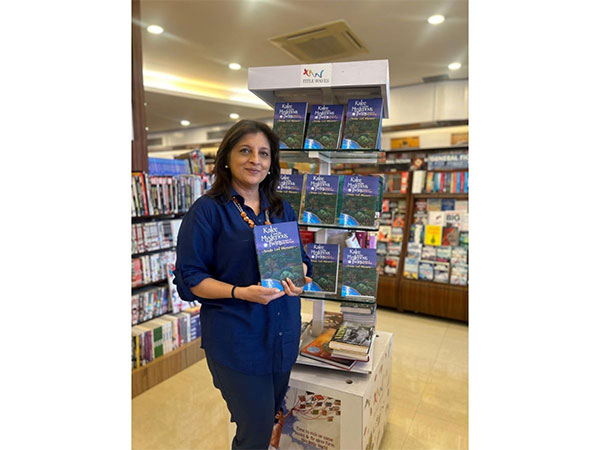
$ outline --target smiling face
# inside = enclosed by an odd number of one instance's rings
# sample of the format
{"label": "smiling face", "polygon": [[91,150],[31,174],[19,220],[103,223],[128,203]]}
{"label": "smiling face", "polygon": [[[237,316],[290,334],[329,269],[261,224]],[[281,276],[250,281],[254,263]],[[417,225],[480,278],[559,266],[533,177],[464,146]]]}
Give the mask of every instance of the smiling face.
{"label": "smiling face", "polygon": [[230,152],[228,164],[231,172],[233,185],[238,185],[243,188],[253,190],[258,188],[260,184],[266,177],[271,165],[271,151],[268,138],[261,132],[245,134],[235,145]]}

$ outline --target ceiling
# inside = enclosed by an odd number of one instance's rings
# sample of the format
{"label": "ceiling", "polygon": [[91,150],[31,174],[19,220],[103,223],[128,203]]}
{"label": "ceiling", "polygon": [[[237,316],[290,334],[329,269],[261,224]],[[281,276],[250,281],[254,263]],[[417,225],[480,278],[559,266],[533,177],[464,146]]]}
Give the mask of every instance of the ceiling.
{"label": "ceiling", "polygon": [[[468,1],[338,0],[227,0],[163,1],[141,0],[142,46],[147,124],[149,133],[183,128],[179,120],[188,119],[193,127],[230,123],[229,113],[236,112],[243,118],[266,118],[272,116],[272,110],[257,100],[247,89],[247,67],[302,64],[270,42],[268,38],[293,32],[327,22],[343,19],[370,52],[336,61],[389,59],[390,88],[421,83],[423,78],[447,74],[452,79],[468,78]],[[447,19],[440,25],[430,25],[426,19],[433,14],[442,14]],[[152,35],[144,29],[151,24],[161,25],[165,31],[159,35]],[[457,71],[448,70],[448,63],[459,61],[463,66]],[[230,62],[238,62],[243,68],[235,72],[227,67]]]}

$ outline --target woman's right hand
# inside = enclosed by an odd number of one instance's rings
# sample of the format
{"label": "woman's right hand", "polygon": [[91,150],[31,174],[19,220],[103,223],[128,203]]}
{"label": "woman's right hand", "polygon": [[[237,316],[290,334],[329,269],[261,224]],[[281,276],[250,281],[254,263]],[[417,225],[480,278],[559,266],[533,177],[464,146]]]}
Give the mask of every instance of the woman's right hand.
{"label": "woman's right hand", "polygon": [[264,305],[286,294],[284,291],[280,291],[276,288],[266,288],[260,285],[260,284],[236,288],[235,293],[235,297],[252,302],[260,303]]}

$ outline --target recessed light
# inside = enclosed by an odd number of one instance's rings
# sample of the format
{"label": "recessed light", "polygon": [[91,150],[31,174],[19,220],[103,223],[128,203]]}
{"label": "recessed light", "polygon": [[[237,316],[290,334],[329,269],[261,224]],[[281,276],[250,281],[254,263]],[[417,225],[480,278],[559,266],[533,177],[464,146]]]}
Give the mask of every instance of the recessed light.
{"label": "recessed light", "polygon": [[149,127],[145,127],[145,130],[148,131],[149,129]]}
{"label": "recessed light", "polygon": [[457,70],[461,68],[461,63],[459,62],[454,62],[450,64],[449,63],[448,68],[451,70]]}
{"label": "recessed light", "polygon": [[191,124],[190,121],[186,120],[181,120],[180,123],[181,125],[186,127],[190,125]]}
{"label": "recessed light", "polygon": [[435,25],[440,24],[445,21],[445,17],[442,15],[432,15],[432,16],[428,18],[428,22],[431,24]]}
{"label": "recessed light", "polygon": [[147,27],[147,31],[153,34],[162,34],[164,30],[161,26],[155,25],[151,25]]}
{"label": "recessed light", "polygon": [[241,65],[237,63],[230,63],[228,67],[232,70],[239,70],[241,69]]}
{"label": "recessed light", "polygon": [[230,119],[234,119],[235,120],[239,119],[239,117],[240,117],[238,113],[230,113],[229,115]]}

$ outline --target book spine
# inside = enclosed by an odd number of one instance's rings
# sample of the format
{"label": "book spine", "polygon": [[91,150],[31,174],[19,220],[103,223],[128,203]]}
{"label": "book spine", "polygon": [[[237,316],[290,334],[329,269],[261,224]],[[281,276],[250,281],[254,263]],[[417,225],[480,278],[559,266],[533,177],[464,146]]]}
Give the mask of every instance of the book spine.
{"label": "book spine", "polygon": [[463,193],[468,193],[468,172],[464,172],[465,180],[464,184],[464,188]]}

